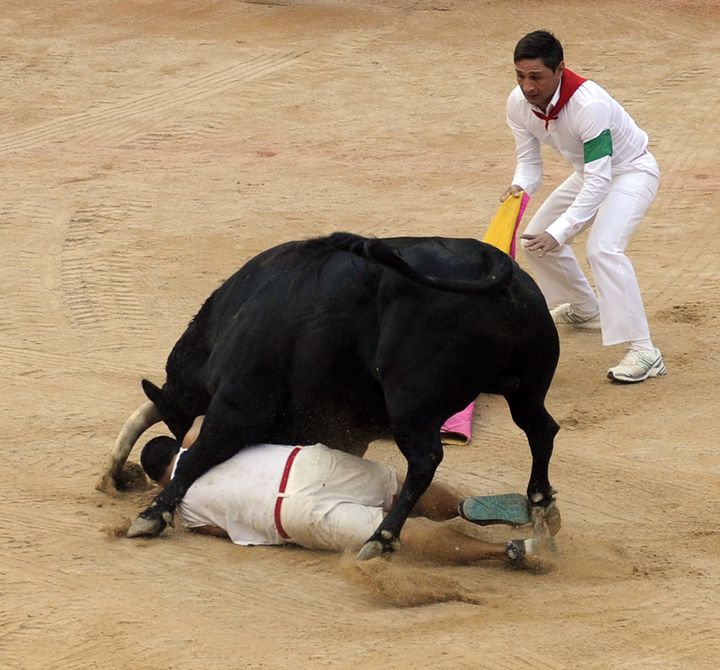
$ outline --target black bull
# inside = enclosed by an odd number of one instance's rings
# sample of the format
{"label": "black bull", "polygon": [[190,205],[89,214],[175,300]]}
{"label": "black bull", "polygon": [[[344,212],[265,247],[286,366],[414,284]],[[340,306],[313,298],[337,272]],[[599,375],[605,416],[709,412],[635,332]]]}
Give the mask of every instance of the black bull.
{"label": "black bull", "polygon": [[122,466],[134,442],[149,425],[161,420],[181,439],[196,415],[207,414],[196,443],[182,460],[174,478],[132,525],[127,536],[160,534],[190,485],[208,470],[250,443],[324,444],[362,456],[371,440],[392,436],[407,461],[407,474],[396,503],[360,553],[365,557],[392,549],[410,512],[431,481],[443,455],[439,429],[446,418],[468,405],[480,392],[504,395],[515,423],[526,433],[533,458],[527,493],[539,513],[553,501],[547,472],[558,427],[544,405],[559,356],[558,335],[538,286],[510,257],[493,247],[471,239],[429,238],[369,239],[341,232],[322,238],[282,244],[251,259],[209,297],[170,353],[162,390],[143,379],[151,416],[139,419],[142,425],[122,429],[101,487],[121,484]]}

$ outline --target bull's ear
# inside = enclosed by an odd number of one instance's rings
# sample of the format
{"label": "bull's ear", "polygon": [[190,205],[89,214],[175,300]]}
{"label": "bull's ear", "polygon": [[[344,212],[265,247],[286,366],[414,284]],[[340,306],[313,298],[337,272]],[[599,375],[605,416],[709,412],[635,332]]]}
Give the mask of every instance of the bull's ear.
{"label": "bull's ear", "polygon": [[148,380],[143,378],[141,381],[142,388],[148,398],[153,402],[160,412],[162,412],[165,406],[165,401],[161,389]]}

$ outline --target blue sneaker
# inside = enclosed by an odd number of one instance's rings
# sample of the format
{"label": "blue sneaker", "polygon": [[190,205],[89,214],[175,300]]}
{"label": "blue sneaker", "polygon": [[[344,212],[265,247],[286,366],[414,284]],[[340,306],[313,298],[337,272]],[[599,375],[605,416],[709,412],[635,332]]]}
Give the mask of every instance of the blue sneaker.
{"label": "blue sneaker", "polygon": [[515,493],[494,495],[470,497],[462,500],[458,508],[459,515],[466,520],[479,525],[504,524],[514,526],[521,526],[531,522],[527,499],[523,494]]}

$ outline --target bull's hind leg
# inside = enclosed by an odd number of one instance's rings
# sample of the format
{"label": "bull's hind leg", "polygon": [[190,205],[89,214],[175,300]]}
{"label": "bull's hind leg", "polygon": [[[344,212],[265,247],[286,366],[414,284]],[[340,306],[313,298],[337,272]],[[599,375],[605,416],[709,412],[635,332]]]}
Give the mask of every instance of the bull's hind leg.
{"label": "bull's hind leg", "polygon": [[554,439],[559,429],[558,425],[545,408],[543,395],[529,394],[519,390],[506,396],[513,420],[526,433],[532,456],[532,467],[527,489],[527,494],[536,531],[546,524],[552,536],[559,530],[560,518],[554,502],[554,492],[550,484],[548,470],[554,447]]}
{"label": "bull's hind leg", "polygon": [[429,427],[404,431],[396,429],[394,435],[398,447],[407,460],[407,473],[402,487],[392,508],[380,525],[360,550],[357,556],[358,560],[368,560],[381,554],[394,551],[399,539],[403,525],[419,499],[433,480],[435,472],[443,457],[443,451],[439,435],[439,421],[436,428]]}

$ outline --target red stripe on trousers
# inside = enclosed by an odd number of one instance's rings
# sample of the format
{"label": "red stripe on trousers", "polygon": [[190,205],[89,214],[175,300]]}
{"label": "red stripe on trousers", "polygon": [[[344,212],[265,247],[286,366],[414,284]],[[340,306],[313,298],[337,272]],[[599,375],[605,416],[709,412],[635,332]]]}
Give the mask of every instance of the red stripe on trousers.
{"label": "red stripe on trousers", "polygon": [[295,447],[289,456],[286,462],[279,487],[279,494],[276,500],[274,511],[274,518],[276,527],[280,535],[284,539],[289,539],[289,537],[282,525],[281,520],[281,508],[283,499],[282,495],[285,491],[291,467],[297,455],[301,451],[301,447]]}

